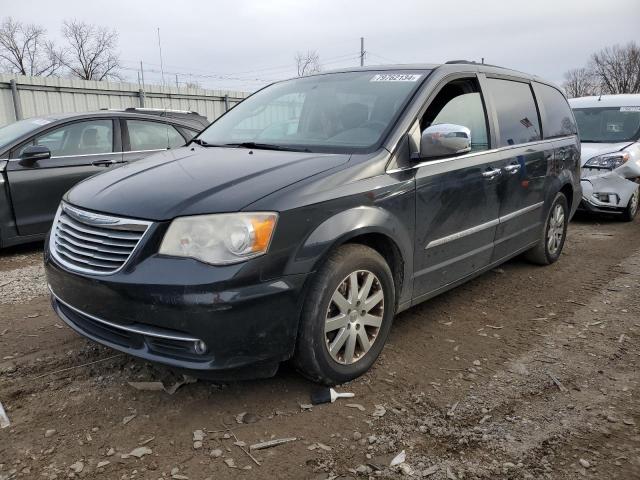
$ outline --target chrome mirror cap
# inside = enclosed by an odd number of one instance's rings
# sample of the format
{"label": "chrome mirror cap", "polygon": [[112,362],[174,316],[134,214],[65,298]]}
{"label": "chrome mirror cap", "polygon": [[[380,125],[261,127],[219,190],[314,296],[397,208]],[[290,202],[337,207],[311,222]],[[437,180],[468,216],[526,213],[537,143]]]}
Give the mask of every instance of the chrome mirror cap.
{"label": "chrome mirror cap", "polygon": [[464,126],[453,124],[437,124],[430,126],[423,131],[421,135],[420,150],[420,156],[422,159],[442,157],[466,153],[471,151],[471,133],[470,129]]}

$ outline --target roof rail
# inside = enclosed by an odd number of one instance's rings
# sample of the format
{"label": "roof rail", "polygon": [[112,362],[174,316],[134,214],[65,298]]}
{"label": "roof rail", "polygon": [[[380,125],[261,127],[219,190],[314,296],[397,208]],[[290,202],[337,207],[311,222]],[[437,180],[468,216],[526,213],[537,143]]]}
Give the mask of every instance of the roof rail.
{"label": "roof rail", "polygon": [[464,60],[451,60],[444,63],[447,64],[476,64],[478,63],[474,61]]}
{"label": "roof rail", "polygon": [[475,61],[463,60],[451,60],[444,63],[447,64],[464,64],[477,65],[481,65],[489,67],[498,68],[509,70],[512,70],[505,67],[504,67],[496,65],[484,63],[480,63]]}
{"label": "roof rail", "polygon": [[125,109],[125,111],[156,112],[176,113],[183,114],[191,114],[200,115],[195,111],[182,110],[174,109],[155,108],[137,107],[129,107]]}

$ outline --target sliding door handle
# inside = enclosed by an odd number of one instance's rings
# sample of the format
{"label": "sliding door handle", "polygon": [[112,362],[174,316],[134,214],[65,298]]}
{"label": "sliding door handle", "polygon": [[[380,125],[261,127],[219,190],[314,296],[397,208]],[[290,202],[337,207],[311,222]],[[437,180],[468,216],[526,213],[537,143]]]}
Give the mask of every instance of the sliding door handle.
{"label": "sliding door handle", "polygon": [[482,176],[485,178],[490,180],[500,175],[501,173],[501,169],[492,169],[482,172]]}
{"label": "sliding door handle", "polygon": [[511,174],[515,174],[516,173],[520,170],[521,166],[520,164],[510,164],[506,166],[505,165],[504,169],[507,173]]}

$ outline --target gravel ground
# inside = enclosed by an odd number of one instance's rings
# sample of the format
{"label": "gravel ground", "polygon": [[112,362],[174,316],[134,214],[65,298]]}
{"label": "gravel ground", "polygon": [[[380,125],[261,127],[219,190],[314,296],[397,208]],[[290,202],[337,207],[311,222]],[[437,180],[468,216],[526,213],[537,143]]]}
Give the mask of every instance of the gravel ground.
{"label": "gravel ground", "polygon": [[0,304],[10,304],[29,303],[35,298],[44,296],[48,293],[43,265],[32,265],[1,272],[0,289]]}
{"label": "gravel ground", "polygon": [[[182,385],[172,396],[164,391],[138,391],[128,382],[163,381],[168,387],[182,380],[181,375],[94,344],[72,333],[50,310],[36,248],[0,253],[0,283],[2,296],[14,299],[0,308],[0,399],[12,423],[0,432],[0,480],[42,478],[133,479],[280,478],[325,480],[370,478],[485,479],[640,479],[640,405],[638,401],[640,342],[640,223],[584,220],[572,223],[565,251],[559,262],[543,269],[516,259],[460,287],[399,315],[380,359],[368,374],[338,389],[355,393],[355,398],[309,408],[309,393],[314,387],[285,365],[273,379],[223,384],[200,382]],[[296,439],[265,450],[248,450],[253,443],[284,438]],[[395,466],[389,464],[404,451]]]}

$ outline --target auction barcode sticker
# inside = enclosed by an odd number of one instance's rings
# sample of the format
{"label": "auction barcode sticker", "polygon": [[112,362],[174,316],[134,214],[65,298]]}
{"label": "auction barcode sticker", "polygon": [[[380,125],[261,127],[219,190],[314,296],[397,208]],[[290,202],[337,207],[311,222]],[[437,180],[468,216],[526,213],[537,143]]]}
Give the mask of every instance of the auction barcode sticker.
{"label": "auction barcode sticker", "polygon": [[375,74],[370,80],[370,82],[415,82],[421,78],[422,74]]}
{"label": "auction barcode sticker", "polygon": [[620,112],[640,112],[640,106],[627,106],[625,107],[620,107]]}

